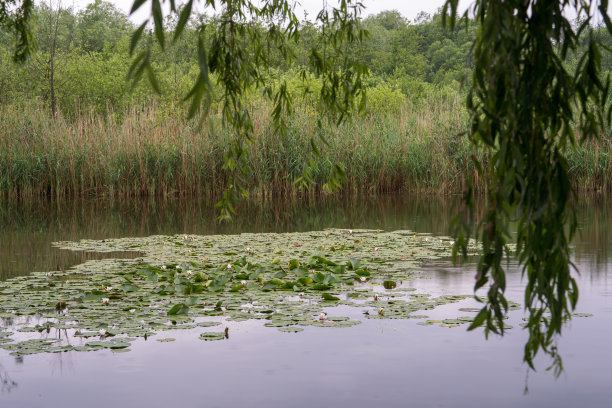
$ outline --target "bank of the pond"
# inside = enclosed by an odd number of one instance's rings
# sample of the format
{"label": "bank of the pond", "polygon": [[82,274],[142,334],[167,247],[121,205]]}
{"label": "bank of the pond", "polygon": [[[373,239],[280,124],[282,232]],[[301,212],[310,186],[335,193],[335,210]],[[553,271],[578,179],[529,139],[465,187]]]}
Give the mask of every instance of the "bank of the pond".
{"label": "bank of the pond", "polygon": [[[200,127],[198,123],[185,121],[180,114],[172,115],[153,109],[131,113],[118,120],[110,112],[105,118],[98,115],[82,115],[78,119],[50,118],[47,112],[31,105],[17,107],[2,105],[0,111],[0,197],[77,197],[90,196],[129,197],[200,196],[217,197],[226,187],[228,173],[223,167],[225,156],[232,143],[232,134],[222,126],[214,114]],[[455,100],[438,101],[419,107],[407,105],[391,113],[358,117],[339,127],[329,126],[317,129],[314,109],[307,105],[299,106],[290,120],[286,139],[277,135],[269,128],[269,111],[263,107],[254,109],[254,137],[248,160],[251,170],[242,182],[254,196],[319,194],[335,164],[339,164],[346,170],[345,193],[418,192],[444,194],[460,192],[465,178],[475,177],[471,161],[472,150],[465,134],[467,114],[459,98]],[[612,179],[612,165],[608,142],[586,144],[568,153],[570,173],[575,185],[584,190],[606,190]],[[322,131],[329,145],[322,145],[322,155],[314,158],[313,179],[315,184],[308,194],[293,183],[302,175],[312,153],[311,138],[317,139]],[[477,176],[476,187],[483,187]]]}

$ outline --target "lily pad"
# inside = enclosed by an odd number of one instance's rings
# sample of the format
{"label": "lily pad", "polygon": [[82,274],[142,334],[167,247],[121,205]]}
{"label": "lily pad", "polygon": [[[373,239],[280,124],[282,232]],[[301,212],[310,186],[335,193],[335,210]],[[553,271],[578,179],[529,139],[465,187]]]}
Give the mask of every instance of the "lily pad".
{"label": "lily pad", "polygon": [[199,335],[201,340],[210,341],[221,340],[225,339],[225,333],[223,332],[205,332]]}

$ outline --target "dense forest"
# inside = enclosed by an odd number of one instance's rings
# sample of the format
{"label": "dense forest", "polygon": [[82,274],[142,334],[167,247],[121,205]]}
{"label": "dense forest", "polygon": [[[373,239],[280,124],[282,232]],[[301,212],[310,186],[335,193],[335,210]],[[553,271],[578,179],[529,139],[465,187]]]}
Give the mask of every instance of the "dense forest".
{"label": "dense forest", "polygon": [[[109,109],[123,113],[128,108],[153,103],[163,106],[176,106],[188,90],[196,74],[197,43],[194,39],[196,34],[197,19],[206,20],[214,24],[215,16],[200,15],[188,28],[182,38],[166,52],[156,51],[152,57],[163,93],[157,99],[149,86],[137,86],[133,89],[125,79],[131,61],[129,53],[130,39],[134,27],[125,14],[108,2],[97,0],[78,12],[71,9],[52,9],[44,3],[36,9],[36,35],[39,48],[36,56],[23,67],[12,64],[10,57],[14,47],[8,33],[0,33],[0,93],[3,103],[40,99],[50,108],[55,98],[58,111],[67,116],[91,109],[103,114]],[[370,68],[370,107],[373,111],[386,109],[382,101],[402,103],[408,100],[415,103],[436,92],[452,95],[468,75],[468,56],[476,28],[458,29],[452,32],[443,29],[439,17],[421,13],[413,23],[409,21],[396,11],[387,11],[366,18],[363,22],[371,35],[361,50],[354,50]],[[320,33],[315,25],[306,20],[302,24],[300,39],[293,50],[297,58],[289,64],[279,56],[277,68],[269,73],[271,79],[281,76],[291,80],[298,91],[300,81],[295,74],[304,66],[309,48],[318,41]],[[169,20],[165,22],[169,32],[175,26],[176,22]]]}
{"label": "dense forest", "polygon": [[[225,179],[222,164],[229,137],[215,118],[215,99],[210,100],[210,114],[203,128],[185,119],[186,107],[182,101],[197,76],[197,21],[215,22],[215,15],[198,15],[187,27],[182,37],[163,52],[153,46],[152,60],[162,93],[157,95],[145,80],[135,84],[127,80],[130,63],[130,40],[135,28],[126,15],[109,2],[97,0],[80,11],[42,4],[35,9],[37,52],[25,65],[16,65],[10,60],[14,47],[12,36],[0,30],[0,112],[4,118],[0,125],[0,192],[11,195],[46,194],[131,194],[138,195],[219,192]],[[396,11],[387,11],[364,18],[363,23],[371,35],[360,49],[349,50],[369,66],[368,99],[365,114],[338,128],[330,126],[324,156],[317,159],[315,181],[324,180],[334,162],[347,169],[346,190],[398,191],[405,190],[452,192],[460,188],[460,174],[470,174],[470,146],[459,134],[466,129],[467,112],[464,106],[464,83],[470,80],[470,53],[477,25],[459,26],[451,31],[442,27],[440,15],[421,14],[412,22]],[[302,23],[299,41],[292,46],[296,57],[290,64],[281,55],[267,74],[271,83],[286,81],[295,100],[296,110],[287,139],[277,140],[265,123],[270,111],[264,98],[253,91],[254,113],[259,119],[251,163],[254,190],[270,189],[285,193],[293,190],[293,182],[301,173],[310,150],[309,139],[314,130],[316,76],[301,76],[309,50],[323,35],[317,26],[305,19]],[[611,172],[607,145],[585,146],[569,153],[574,177],[588,187],[607,184],[607,174]],[[606,43],[612,44],[612,38],[603,30],[595,29],[594,35],[606,36]],[[145,31],[145,43],[154,44],[153,33]],[[164,22],[169,31],[178,23],[170,19]],[[604,67],[612,68],[612,59],[605,54]]]}

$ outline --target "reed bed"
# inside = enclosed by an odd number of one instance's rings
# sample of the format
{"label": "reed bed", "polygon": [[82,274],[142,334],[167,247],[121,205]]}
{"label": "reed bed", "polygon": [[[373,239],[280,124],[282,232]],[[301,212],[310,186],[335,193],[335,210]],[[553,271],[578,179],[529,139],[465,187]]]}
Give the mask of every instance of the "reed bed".
{"label": "reed bed", "polygon": [[[211,114],[200,127],[197,122],[185,120],[182,114],[152,107],[128,112],[119,119],[110,111],[107,115],[83,114],[71,120],[59,116],[51,120],[47,111],[32,103],[19,105],[0,105],[0,197],[83,197],[94,196],[117,197],[218,196],[226,186],[227,174],[223,168],[224,158],[233,137],[230,131],[222,126],[217,115]],[[319,193],[336,162],[346,170],[345,193],[413,192],[447,194],[460,192],[466,177],[474,177],[477,187],[482,188],[471,164],[472,149],[466,137],[460,135],[465,129],[468,115],[458,96],[415,106],[407,102],[389,113],[379,112],[357,117],[339,127],[331,126],[317,128],[315,110],[307,104],[297,106],[288,123],[287,137],[283,138],[271,131],[268,107],[261,103],[253,108],[254,138],[248,159],[251,171],[244,178],[253,196],[287,196]],[[612,157],[609,143],[604,139],[586,143],[568,153],[570,172],[575,185],[581,190],[608,190],[612,177]],[[294,182],[303,172],[311,151],[310,139],[322,131],[329,144],[322,147],[322,156],[315,158],[314,185],[308,192],[301,191]]]}

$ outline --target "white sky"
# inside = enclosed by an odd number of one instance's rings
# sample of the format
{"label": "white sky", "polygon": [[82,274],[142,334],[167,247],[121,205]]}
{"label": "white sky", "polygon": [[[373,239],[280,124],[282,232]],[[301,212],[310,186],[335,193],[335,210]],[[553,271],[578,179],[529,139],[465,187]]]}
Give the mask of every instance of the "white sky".
{"label": "white sky", "polygon": [[[445,0],[361,0],[366,7],[364,15],[374,14],[386,10],[397,10],[410,21],[414,20],[418,13],[422,11],[432,14],[443,5]],[[304,10],[306,10],[311,17],[315,16],[322,7],[323,0],[298,0]],[[136,15],[130,18],[135,23],[141,22],[150,15],[150,2],[146,2]],[[78,10],[84,8],[87,4],[93,2],[93,0],[63,0],[62,5],[67,6],[73,5]],[[134,0],[108,0],[128,14],[130,10]],[[334,0],[328,0],[329,5],[334,5]],[[179,4],[182,0],[176,0]],[[301,12],[297,15],[301,17]]]}

